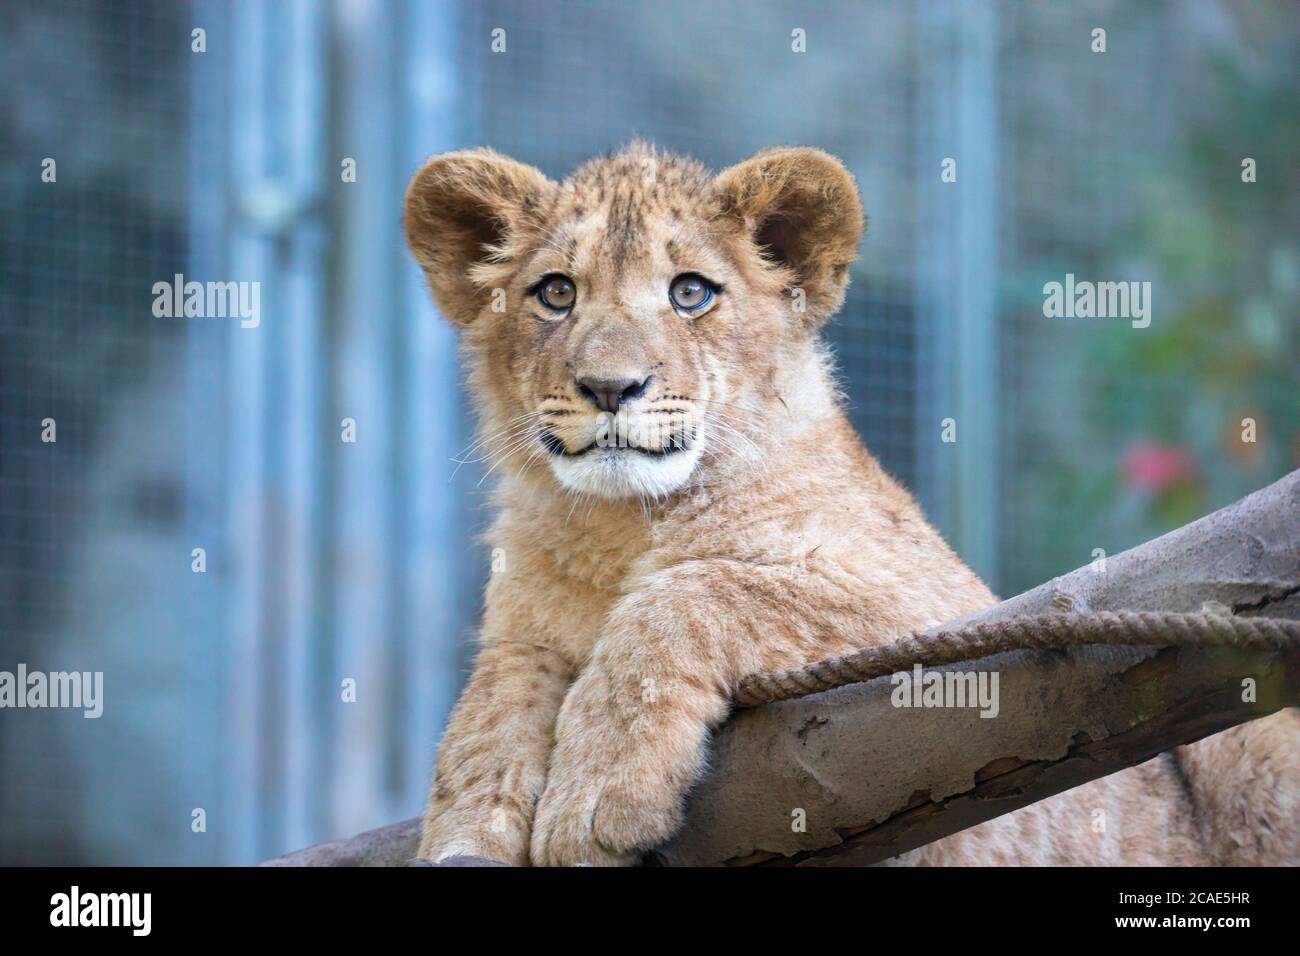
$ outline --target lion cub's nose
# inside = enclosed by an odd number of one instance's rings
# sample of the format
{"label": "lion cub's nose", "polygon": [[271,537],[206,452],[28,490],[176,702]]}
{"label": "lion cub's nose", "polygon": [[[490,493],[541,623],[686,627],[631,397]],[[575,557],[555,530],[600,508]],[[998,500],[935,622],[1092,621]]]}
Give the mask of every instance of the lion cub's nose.
{"label": "lion cub's nose", "polygon": [[632,401],[644,394],[650,381],[649,377],[639,380],[634,378],[616,379],[607,379],[592,377],[581,377],[576,382],[580,394],[603,411],[610,413],[616,413],[621,404]]}

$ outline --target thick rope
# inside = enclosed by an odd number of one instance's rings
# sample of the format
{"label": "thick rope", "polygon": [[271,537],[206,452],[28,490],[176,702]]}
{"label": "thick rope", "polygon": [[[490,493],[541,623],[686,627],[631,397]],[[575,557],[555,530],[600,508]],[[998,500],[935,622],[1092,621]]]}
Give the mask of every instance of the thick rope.
{"label": "thick rope", "polygon": [[914,634],[896,642],[780,672],[748,676],[741,681],[733,700],[738,708],[794,698],[911,669],[916,664],[933,667],[968,661],[1014,650],[1041,650],[1083,645],[1210,647],[1235,645],[1283,647],[1300,642],[1300,621],[1258,617],[1237,617],[1227,613],[1204,612],[1192,613],[1122,611],[1118,612],[1072,613],[1053,612],[1018,616],[991,622],[977,622],[928,634]]}

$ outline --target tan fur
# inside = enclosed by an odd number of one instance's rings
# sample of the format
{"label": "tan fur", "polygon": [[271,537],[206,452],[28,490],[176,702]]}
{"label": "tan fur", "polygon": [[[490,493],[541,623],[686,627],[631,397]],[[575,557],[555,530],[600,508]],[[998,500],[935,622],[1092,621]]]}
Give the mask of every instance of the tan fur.
{"label": "tan fur", "polygon": [[[882,642],[986,606],[995,598],[929,526],[914,501],[864,450],[837,401],[817,330],[841,303],[864,220],[853,179],[835,159],[812,148],[769,149],[715,177],[699,165],[636,142],[615,155],[589,162],[562,184],[487,149],[433,157],[415,176],[407,193],[405,228],[443,314],[460,327],[485,450],[498,477],[499,517],[488,537],[506,563],[490,580],[476,669],[443,735],[420,855],[479,854],[517,864],[625,864],[670,835],[681,821],[683,798],[702,770],[709,731],[727,716],[731,692],[745,674],[787,668]],[[1166,772],[1147,764],[925,848],[923,862],[1186,862],[1205,841],[1188,817],[1169,824],[1169,839],[1150,853],[1103,859],[1086,838],[1096,800],[1133,815],[1136,843],[1145,846],[1165,810],[1144,791]],[[602,417],[578,383],[592,376],[645,381],[645,392],[603,423],[631,448],[598,445]],[[681,273],[699,273],[722,286],[710,309],[689,317],[668,302],[668,285]],[[528,290],[553,273],[572,279],[578,300],[567,315],[552,314]],[[1228,808],[1244,821],[1235,842],[1255,852],[1248,797]],[[1295,781],[1294,765],[1260,787]]]}

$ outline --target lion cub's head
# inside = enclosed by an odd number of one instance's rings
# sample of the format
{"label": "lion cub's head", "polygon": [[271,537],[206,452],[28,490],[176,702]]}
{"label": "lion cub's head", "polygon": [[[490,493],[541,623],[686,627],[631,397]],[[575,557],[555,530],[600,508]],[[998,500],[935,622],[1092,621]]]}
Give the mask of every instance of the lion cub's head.
{"label": "lion cub's head", "polygon": [[483,148],[434,156],[416,173],[407,191],[403,226],[442,312],[462,330],[486,447],[502,468],[518,473],[543,461],[564,488],[605,498],[666,497],[718,462],[754,454],[784,404],[779,384],[812,353],[818,326],[840,306],[864,220],[854,181],[837,160],[813,148],[771,148],[715,176],[696,162],[660,153],[638,141],[615,155],[590,161],[561,184],[535,169]]}

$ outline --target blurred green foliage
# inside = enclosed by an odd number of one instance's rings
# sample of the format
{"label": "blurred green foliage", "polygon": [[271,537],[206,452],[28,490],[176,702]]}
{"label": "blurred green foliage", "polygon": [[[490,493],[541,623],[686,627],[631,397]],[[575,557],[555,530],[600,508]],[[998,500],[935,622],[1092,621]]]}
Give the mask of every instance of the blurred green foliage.
{"label": "blurred green foliage", "polygon": [[[1300,97],[1293,71],[1244,70],[1236,61],[1216,59],[1206,80],[1211,97],[1194,121],[1163,150],[1131,157],[1133,216],[1088,266],[1098,278],[1152,280],[1154,306],[1151,327],[1137,330],[1121,319],[1084,330],[1072,339],[1080,346],[1076,422],[1053,437],[1053,453],[1040,459],[1039,505],[1056,517],[1036,538],[1044,570],[1062,571],[1084,562],[1094,546],[1112,553],[1158,535],[1239,498],[1300,465],[1300,325],[1297,321],[1300,262],[1295,157],[1300,154]],[[1162,456],[1184,458],[1185,469],[1169,468],[1161,481],[1142,481],[1143,466]],[[1255,159],[1256,182],[1242,181],[1242,161]],[[1242,440],[1252,419],[1255,442]]]}

